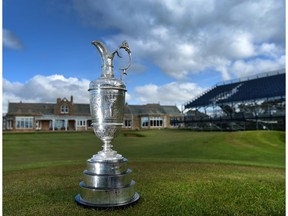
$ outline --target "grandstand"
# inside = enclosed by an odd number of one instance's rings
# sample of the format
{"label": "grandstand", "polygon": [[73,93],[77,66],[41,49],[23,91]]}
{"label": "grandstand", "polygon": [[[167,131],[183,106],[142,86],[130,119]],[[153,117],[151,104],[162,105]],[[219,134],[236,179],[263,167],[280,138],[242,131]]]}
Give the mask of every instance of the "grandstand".
{"label": "grandstand", "polygon": [[188,102],[184,106],[186,113],[184,121],[186,127],[198,130],[258,130],[262,129],[273,130],[285,130],[285,69],[261,74],[217,84],[199,96]]}

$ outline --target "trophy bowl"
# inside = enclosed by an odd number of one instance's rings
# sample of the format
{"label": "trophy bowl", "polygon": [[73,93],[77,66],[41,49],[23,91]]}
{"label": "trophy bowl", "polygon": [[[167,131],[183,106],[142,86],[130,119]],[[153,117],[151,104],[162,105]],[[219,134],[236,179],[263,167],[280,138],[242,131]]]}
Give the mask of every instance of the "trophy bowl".
{"label": "trophy bowl", "polygon": [[111,141],[117,136],[123,125],[123,121],[125,98],[125,93],[126,91],[124,83],[120,80],[113,79],[109,79],[109,83],[106,78],[102,78],[91,82],[89,87],[90,97],[90,111],[92,118],[92,123],[94,132],[97,137],[104,143],[102,150],[92,157],[95,159],[109,160],[118,159],[123,157],[111,149]]}

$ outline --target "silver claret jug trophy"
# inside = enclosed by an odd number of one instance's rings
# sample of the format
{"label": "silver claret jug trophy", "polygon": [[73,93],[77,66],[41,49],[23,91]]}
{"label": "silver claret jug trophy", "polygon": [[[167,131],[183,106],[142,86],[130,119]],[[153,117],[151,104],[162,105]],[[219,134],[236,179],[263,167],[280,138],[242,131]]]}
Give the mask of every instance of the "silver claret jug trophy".
{"label": "silver claret jug trophy", "polygon": [[126,41],[121,44],[116,51],[110,53],[104,44],[99,41],[93,41],[92,43],[98,50],[101,56],[102,62],[102,72],[101,77],[91,82],[89,86],[90,100],[90,111],[92,118],[92,123],[95,135],[104,143],[102,151],[100,151],[91,158],[87,160],[87,168],[83,173],[84,178],[80,183],[80,193],[75,198],[76,202],[87,207],[98,208],[104,208],[125,206],[137,202],[140,196],[134,189],[135,181],[131,179],[131,169],[127,168],[127,164],[128,160],[112,149],[111,141],[117,136],[123,125],[123,118],[124,112],[126,87],[122,80],[122,73],[120,79],[114,78],[113,65],[113,59],[115,54],[120,57],[122,57],[119,53],[120,49],[124,49],[128,53],[129,59],[128,67],[119,69],[125,74],[131,63],[131,52]]}

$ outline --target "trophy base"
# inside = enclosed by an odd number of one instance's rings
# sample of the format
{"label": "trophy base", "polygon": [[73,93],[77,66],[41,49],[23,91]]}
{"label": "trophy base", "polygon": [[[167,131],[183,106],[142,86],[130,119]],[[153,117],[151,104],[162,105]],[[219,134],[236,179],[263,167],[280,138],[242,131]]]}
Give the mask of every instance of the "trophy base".
{"label": "trophy base", "polygon": [[117,160],[96,160],[93,158],[87,160],[87,169],[83,171],[84,178],[82,182],[80,182],[80,193],[75,197],[75,201],[79,204],[84,206],[96,208],[104,208],[117,207],[129,205],[137,202],[140,197],[138,193],[134,191],[135,181],[131,179],[131,169],[127,168],[127,164],[128,160],[122,157],[121,159]]}
{"label": "trophy base", "polygon": [[125,207],[131,205],[136,204],[140,197],[140,196],[136,191],[133,198],[133,199],[129,201],[124,203],[110,204],[97,204],[84,201],[79,194],[75,196],[75,201],[79,204],[85,207],[92,208],[108,208]]}

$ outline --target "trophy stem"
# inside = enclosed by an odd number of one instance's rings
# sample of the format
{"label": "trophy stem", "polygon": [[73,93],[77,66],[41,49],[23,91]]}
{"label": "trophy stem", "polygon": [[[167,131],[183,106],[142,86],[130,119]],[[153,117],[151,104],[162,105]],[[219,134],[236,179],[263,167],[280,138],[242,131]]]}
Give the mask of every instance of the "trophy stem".
{"label": "trophy stem", "polygon": [[112,150],[113,145],[110,144],[111,140],[103,140],[104,144],[104,145],[101,146],[103,147],[102,151],[100,151],[95,155],[93,155],[92,159],[96,161],[99,160],[116,160],[123,159],[122,155],[118,154],[117,155],[117,151]]}
{"label": "trophy stem", "polygon": [[111,151],[113,150],[111,148],[114,146],[109,143],[112,141],[108,140],[110,141],[106,140],[105,139],[104,144],[102,147],[103,147],[103,150],[104,152]]}

